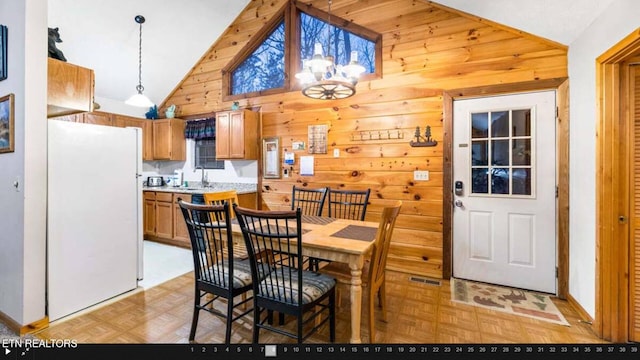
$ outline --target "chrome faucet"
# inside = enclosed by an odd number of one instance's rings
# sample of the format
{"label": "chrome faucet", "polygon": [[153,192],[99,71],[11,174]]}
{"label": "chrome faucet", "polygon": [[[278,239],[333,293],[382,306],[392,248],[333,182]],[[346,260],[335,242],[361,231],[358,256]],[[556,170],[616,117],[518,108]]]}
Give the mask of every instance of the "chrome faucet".
{"label": "chrome faucet", "polygon": [[198,169],[202,170],[201,179],[201,186],[204,187],[208,186],[208,184],[206,180],[205,179],[205,168],[202,166],[196,166],[194,170],[195,173]]}

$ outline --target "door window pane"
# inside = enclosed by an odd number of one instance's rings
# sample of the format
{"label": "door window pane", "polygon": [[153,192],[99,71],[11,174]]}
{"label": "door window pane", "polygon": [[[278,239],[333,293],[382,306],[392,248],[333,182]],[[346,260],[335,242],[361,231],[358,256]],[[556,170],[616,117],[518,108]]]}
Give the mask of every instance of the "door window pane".
{"label": "door window pane", "polygon": [[485,139],[480,141],[472,141],[472,166],[484,166],[488,165],[488,143]]}
{"label": "door window pane", "polygon": [[514,110],[512,113],[512,136],[531,136],[531,109],[526,109],[524,110]]}
{"label": "door window pane", "polygon": [[488,138],[488,113],[475,113],[471,115],[472,119],[472,138]]}
{"label": "door window pane", "polygon": [[510,172],[508,168],[493,168],[491,175],[491,194],[509,194],[509,184]]}
{"label": "door window pane", "polygon": [[501,165],[508,166],[509,164],[510,151],[509,146],[509,140],[492,140],[491,145],[491,151],[492,165]]}
{"label": "door window pane", "polygon": [[518,195],[531,195],[531,181],[532,183],[531,174],[531,169],[527,168],[518,168],[513,170],[512,185],[513,186],[512,193]]}
{"label": "door window pane", "polygon": [[488,194],[488,168],[473,168],[472,171],[472,193],[481,194]]}
{"label": "door window pane", "polygon": [[512,165],[531,165],[531,139],[513,139],[512,160]]}
{"label": "door window pane", "polygon": [[497,112],[491,112],[491,131],[492,137],[508,137],[510,132],[509,129],[509,111],[501,111]]}

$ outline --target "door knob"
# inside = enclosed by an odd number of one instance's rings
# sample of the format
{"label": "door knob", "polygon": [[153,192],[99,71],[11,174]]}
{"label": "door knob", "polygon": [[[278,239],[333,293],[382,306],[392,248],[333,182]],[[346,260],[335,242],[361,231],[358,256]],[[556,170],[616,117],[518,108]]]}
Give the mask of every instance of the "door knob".
{"label": "door knob", "polygon": [[454,203],[454,205],[457,207],[461,207],[462,209],[463,205],[463,202],[460,200],[456,200]]}

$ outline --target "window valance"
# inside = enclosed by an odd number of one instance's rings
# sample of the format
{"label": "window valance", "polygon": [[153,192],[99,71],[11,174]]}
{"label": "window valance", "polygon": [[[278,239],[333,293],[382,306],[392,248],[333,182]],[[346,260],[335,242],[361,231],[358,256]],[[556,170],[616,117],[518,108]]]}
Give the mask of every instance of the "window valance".
{"label": "window valance", "polygon": [[215,139],[215,117],[210,118],[202,119],[187,121],[185,129],[185,138],[189,138],[198,140],[203,139]]}

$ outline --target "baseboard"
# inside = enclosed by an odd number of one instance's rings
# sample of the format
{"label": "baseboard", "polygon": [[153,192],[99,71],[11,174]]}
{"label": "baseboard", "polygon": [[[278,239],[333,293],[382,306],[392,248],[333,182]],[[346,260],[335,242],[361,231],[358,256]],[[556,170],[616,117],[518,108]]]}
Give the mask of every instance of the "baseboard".
{"label": "baseboard", "polygon": [[4,313],[0,312],[0,321],[6,325],[10,330],[21,336],[28,334],[34,333],[43,329],[47,328],[49,325],[49,320],[48,316],[40,320],[38,320],[29,324],[22,326]]}
{"label": "baseboard", "polygon": [[589,315],[581,305],[577,302],[575,298],[573,298],[571,294],[568,294],[567,299],[568,304],[573,307],[576,311],[581,319],[582,322],[590,325],[593,324],[594,319]]}
{"label": "baseboard", "polygon": [[42,319],[31,323],[24,326],[20,329],[20,334],[21,336],[34,333],[49,327],[49,320],[48,316],[44,316],[46,317]]}
{"label": "baseboard", "polygon": [[0,310],[0,321],[6,325],[10,330],[16,333],[20,333],[21,326],[11,318],[2,312]]}

